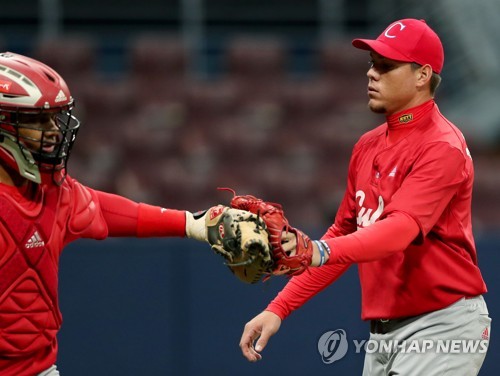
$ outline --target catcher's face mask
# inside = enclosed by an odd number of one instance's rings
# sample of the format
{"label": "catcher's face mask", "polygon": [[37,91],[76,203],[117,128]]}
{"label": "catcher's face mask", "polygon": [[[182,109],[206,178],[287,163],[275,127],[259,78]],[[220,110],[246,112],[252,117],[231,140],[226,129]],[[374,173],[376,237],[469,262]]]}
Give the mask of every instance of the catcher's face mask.
{"label": "catcher's face mask", "polygon": [[0,58],[0,157],[19,172],[21,176],[37,183],[41,182],[40,172],[51,172],[55,182],[60,184],[64,180],[67,162],[81,122],[71,114],[74,102],[64,81],[57,73],[47,66],[35,60],[20,55],[9,53],[1,53]]}

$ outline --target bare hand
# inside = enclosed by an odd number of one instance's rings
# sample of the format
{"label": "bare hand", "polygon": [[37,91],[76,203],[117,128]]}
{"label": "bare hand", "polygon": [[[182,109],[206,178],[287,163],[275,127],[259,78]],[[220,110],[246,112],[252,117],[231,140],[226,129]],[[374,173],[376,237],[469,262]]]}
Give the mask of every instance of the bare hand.
{"label": "bare hand", "polygon": [[[243,355],[249,362],[255,362],[263,358],[260,353],[265,347],[270,337],[278,331],[281,324],[281,319],[275,314],[269,311],[263,311],[246,324],[240,342],[240,347]],[[257,341],[255,347],[254,346],[255,341]]]}
{"label": "bare hand", "polygon": [[282,234],[281,240],[281,244],[283,249],[287,254],[289,256],[294,256],[296,251],[296,236],[294,233],[290,232],[283,231]]}
{"label": "bare hand", "polygon": [[[297,241],[297,237],[295,233],[291,232],[286,232],[282,232],[281,243],[283,249],[287,254],[289,256],[295,256],[296,252]],[[319,251],[316,244],[315,245],[313,241],[312,246],[313,248],[312,253],[311,266],[318,266],[320,263],[320,258]]]}

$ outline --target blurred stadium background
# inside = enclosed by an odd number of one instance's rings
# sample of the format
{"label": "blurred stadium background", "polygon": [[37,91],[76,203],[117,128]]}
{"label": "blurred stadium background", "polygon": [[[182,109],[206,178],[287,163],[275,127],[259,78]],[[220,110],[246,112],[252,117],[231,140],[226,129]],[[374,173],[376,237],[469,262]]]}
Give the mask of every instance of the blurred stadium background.
{"label": "blurred stadium background", "polygon": [[[446,59],[437,101],[443,113],[463,129],[477,169],[473,213],[480,263],[491,292],[486,296],[493,311],[500,312],[500,304],[493,301],[500,282],[494,266],[498,266],[500,157],[500,48],[497,37],[500,33],[498,0],[420,0],[202,0],[27,0],[2,2],[0,49],[31,55],[52,66],[64,76],[77,102],[77,116],[84,122],[69,165],[70,174],[94,188],[117,193],[133,199],[174,208],[198,210],[231,198],[216,187],[231,187],[241,194],[251,194],[282,203],[292,224],[319,236],[332,221],[343,191],[350,150],[360,135],[384,120],[366,109],[366,75],[368,56],[350,46],[352,37],[375,37],[388,23],[401,18],[424,18],[441,35]],[[263,307],[284,283],[277,280],[263,286],[244,286],[235,281],[206,247],[189,241],[172,239],[154,241],[114,240],[76,243],[63,255],[61,275],[61,303],[66,320],[61,335],[60,367],[64,376],[91,375],[239,375],[284,373],[295,376],[303,373],[355,375],[361,372],[362,356],[350,353],[343,360],[326,367],[321,361],[315,347],[322,332],[341,327],[356,339],[367,335],[366,325],[359,320],[359,288],[354,267],[338,284],[288,320],[259,365],[247,364],[240,355],[237,346],[243,324]],[[493,330],[491,349],[482,375],[498,375],[500,370],[494,358],[499,346]]]}

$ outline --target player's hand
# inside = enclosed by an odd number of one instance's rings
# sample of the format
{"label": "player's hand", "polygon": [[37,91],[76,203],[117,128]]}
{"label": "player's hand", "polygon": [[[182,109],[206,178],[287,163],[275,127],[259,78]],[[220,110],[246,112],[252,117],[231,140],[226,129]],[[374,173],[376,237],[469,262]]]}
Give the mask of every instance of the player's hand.
{"label": "player's hand", "polygon": [[194,239],[200,241],[207,242],[207,232],[205,222],[205,218],[208,210],[205,210],[193,213],[186,211],[186,237]]}
{"label": "player's hand", "polygon": [[240,341],[240,348],[244,357],[251,362],[255,362],[263,358],[260,353],[265,347],[270,337],[276,333],[279,329],[281,324],[281,319],[275,314],[269,311],[263,311],[246,324]]}
{"label": "player's hand", "polygon": [[[225,207],[221,205],[217,205],[205,210],[200,211],[193,213],[186,211],[186,230],[185,228],[186,236],[189,238],[204,242],[208,242],[207,221],[219,216],[223,213]],[[208,214],[209,218],[206,218]]]}
{"label": "player's hand", "polygon": [[294,256],[296,252],[296,243],[297,239],[295,234],[291,232],[283,231],[282,234],[281,238],[281,242],[283,249],[286,253],[286,254],[290,256]]}
{"label": "player's hand", "polygon": [[[281,241],[282,247],[288,256],[295,256],[296,251],[297,247],[297,235],[292,232],[285,232],[285,230],[282,234]],[[312,241],[312,251],[311,266],[318,266],[320,263],[320,257],[318,248],[316,244]],[[297,233],[298,234],[303,237],[306,235],[300,231],[296,229]]]}

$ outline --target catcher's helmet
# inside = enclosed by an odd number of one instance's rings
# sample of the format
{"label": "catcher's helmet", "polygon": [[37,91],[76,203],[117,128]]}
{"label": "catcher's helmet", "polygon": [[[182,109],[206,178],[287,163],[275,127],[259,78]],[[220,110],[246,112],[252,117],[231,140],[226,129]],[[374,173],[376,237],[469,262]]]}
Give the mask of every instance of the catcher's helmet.
{"label": "catcher's helmet", "polygon": [[66,164],[79,127],[80,123],[71,113],[74,101],[66,84],[62,77],[52,69],[39,61],[17,54],[9,52],[0,53],[0,158],[12,168],[16,169],[21,176],[37,183],[41,182],[41,172],[51,172],[55,183],[61,183],[66,175]]}

